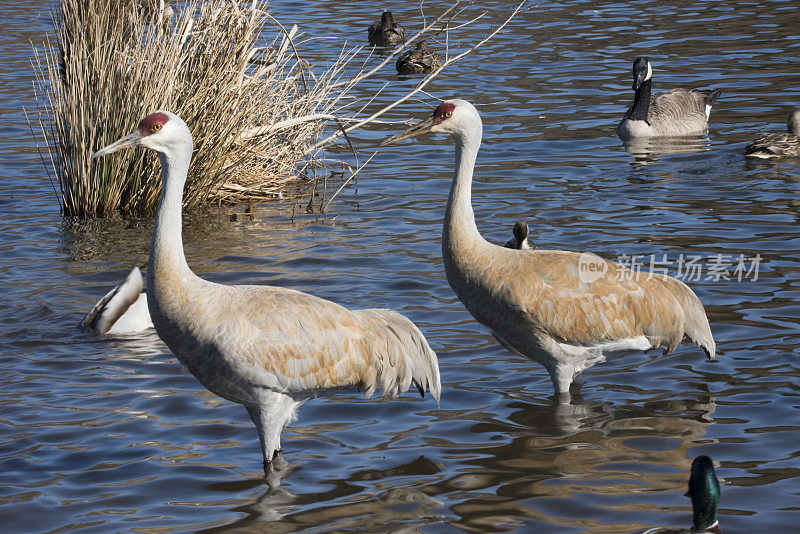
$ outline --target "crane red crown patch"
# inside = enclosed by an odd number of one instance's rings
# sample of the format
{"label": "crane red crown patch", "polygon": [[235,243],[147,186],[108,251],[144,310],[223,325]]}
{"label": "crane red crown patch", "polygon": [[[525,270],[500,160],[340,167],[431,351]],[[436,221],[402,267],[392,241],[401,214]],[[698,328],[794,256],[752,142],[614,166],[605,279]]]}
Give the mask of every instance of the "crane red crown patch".
{"label": "crane red crown patch", "polygon": [[149,135],[158,132],[169,119],[169,117],[163,113],[157,112],[149,115],[140,121],[138,128],[142,135]]}
{"label": "crane red crown patch", "polygon": [[434,110],[433,115],[434,122],[438,124],[451,116],[455,108],[454,104],[446,102],[443,102]]}

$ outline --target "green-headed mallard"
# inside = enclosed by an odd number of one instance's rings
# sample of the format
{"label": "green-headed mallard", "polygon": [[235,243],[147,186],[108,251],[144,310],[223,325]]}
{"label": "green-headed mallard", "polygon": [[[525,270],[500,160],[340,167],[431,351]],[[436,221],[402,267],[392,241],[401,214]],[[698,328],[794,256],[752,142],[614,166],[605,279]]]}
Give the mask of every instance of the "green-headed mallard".
{"label": "green-headed mallard", "polygon": [[529,232],[529,228],[526,222],[521,220],[517,220],[513,228],[513,238],[506,242],[503,246],[507,248],[523,250],[530,250],[533,248],[530,244],[528,238]]}
{"label": "green-headed mallard", "polygon": [[646,530],[643,534],[689,534],[706,533],[723,534],[716,515],[720,496],[720,486],[716,476],[712,460],[708,456],[702,455],[695,458],[692,464],[687,495],[692,499],[693,513],[693,522],[691,528],[670,527],[657,527]]}

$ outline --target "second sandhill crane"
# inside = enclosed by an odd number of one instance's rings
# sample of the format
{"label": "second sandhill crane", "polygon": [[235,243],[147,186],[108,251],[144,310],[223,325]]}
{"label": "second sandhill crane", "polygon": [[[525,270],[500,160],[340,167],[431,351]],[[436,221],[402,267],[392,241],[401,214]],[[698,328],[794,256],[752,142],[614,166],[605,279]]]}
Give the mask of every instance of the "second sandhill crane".
{"label": "second sandhill crane", "polygon": [[199,278],[187,265],[182,244],[182,195],[193,150],[191,131],[180,117],[167,111],[158,111],[144,118],[133,132],[93,154],[94,159],[124,148],[141,146],[157,152],[162,170],[162,191],[151,242],[146,287],[149,312],[158,335],[187,369],[208,389],[227,400],[243,404],[258,430],[266,475],[274,470],[273,460],[279,457],[281,431],[301,404],[323,390],[348,386],[362,388],[368,398],[378,387],[391,397],[415,385],[422,395],[427,388],[438,402],[441,387],[437,359],[420,330],[407,318],[389,309],[369,309],[352,311],[330,301],[290,289],[260,285],[222,285]]}
{"label": "second sandhill crane", "polygon": [[677,279],[664,275],[634,272],[621,265],[591,254],[554,250],[533,250],[525,254],[490,243],[478,231],[471,203],[471,187],[474,167],[482,137],[482,121],[475,107],[467,101],[456,99],[441,103],[430,118],[382,142],[382,146],[429,132],[450,134],[455,142],[455,168],[444,218],[442,245],[443,262],[448,282],[473,317],[488,328],[504,347],[538,362],[547,369],[557,394],[567,394],[574,377],[583,370],[604,360],[608,353],[662,347],[666,353],[673,351],[686,336],[714,358],[715,344],[703,306],[691,289]]}
{"label": "second sandhill crane", "polygon": [[720,90],[690,90],[679,88],[655,94],[651,94],[653,69],[649,58],[639,57],[633,62],[633,88],[635,92],[634,102],[618,125],[616,130],[619,137],[624,140],[658,137],[672,137],[702,134],[707,131],[709,118],[712,106],[721,94]]}

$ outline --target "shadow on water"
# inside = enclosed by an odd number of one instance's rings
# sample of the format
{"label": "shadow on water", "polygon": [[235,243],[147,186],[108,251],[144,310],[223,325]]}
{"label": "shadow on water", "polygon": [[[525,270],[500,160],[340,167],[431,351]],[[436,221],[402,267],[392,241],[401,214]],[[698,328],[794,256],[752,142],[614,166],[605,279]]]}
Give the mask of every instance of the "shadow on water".
{"label": "shadow on water", "polygon": [[[435,457],[424,455],[380,469],[370,468],[352,471],[345,479],[331,479],[327,491],[307,493],[294,492],[290,486],[268,489],[250,503],[233,509],[246,516],[230,524],[217,526],[204,532],[242,532],[267,528],[275,532],[344,530],[355,527],[364,532],[394,531],[404,528],[418,528],[442,522],[465,531],[507,532],[523,525],[571,525],[582,511],[580,500],[586,493],[605,503],[621,518],[638,504],[626,502],[625,496],[684,491],[692,457],[691,448],[710,441],[705,437],[716,406],[712,395],[688,396],[663,395],[643,405],[617,405],[578,398],[569,404],[546,401],[520,393],[496,408],[497,414],[440,414],[443,420],[465,422],[470,436],[470,444],[436,442]],[[685,506],[655,506],[655,518],[667,524],[691,521],[687,498]],[[257,488],[250,480],[213,485],[213,490],[234,493]],[[595,531],[607,531],[604,521],[586,522],[583,527]],[[632,523],[628,527],[636,529],[647,525]],[[303,477],[302,466],[292,476]]]}
{"label": "shadow on water", "polygon": [[695,137],[663,138],[649,138],[633,139],[623,142],[623,146],[634,158],[633,165],[647,165],[655,163],[660,160],[659,156],[670,154],[680,154],[701,152],[710,150],[711,143],[706,137],[699,136]]}

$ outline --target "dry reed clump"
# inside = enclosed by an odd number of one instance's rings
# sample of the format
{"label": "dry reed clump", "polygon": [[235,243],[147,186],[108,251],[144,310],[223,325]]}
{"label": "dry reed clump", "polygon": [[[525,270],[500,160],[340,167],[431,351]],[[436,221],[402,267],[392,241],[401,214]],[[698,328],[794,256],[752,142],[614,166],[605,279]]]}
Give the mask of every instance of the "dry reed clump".
{"label": "dry reed clump", "polygon": [[159,195],[160,177],[157,162],[140,151],[125,151],[112,158],[90,161],[91,153],[134,129],[142,117],[157,109],[168,109],[180,115],[191,128],[195,143],[193,163],[185,190],[186,207],[210,199],[238,197],[243,191],[267,196],[284,182],[298,177],[298,168],[314,162],[308,148],[317,138],[324,125],[315,121],[299,121],[283,128],[263,128],[255,133],[252,127],[329,111],[337,100],[329,91],[327,80],[339,72],[335,69],[313,78],[308,65],[293,54],[290,34],[282,33],[268,46],[258,43],[269,27],[275,27],[263,1],[257,0],[244,7],[232,0],[189,1],[169,20],[162,15],[163,0],[143,0],[142,4],[154,2],[159,7],[143,10],[137,0],[62,0],[56,19],[56,43],[37,59],[39,118],[65,215],[98,216],[114,211],[139,214],[153,212]]}
{"label": "dry reed clump", "polygon": [[[62,0],[55,19],[55,40],[34,60],[39,121],[64,214],[81,217],[102,216],[112,212],[135,215],[152,213],[159,197],[160,173],[156,160],[139,151],[125,151],[100,160],[89,160],[92,152],[132,131],[143,116],[157,109],[167,109],[180,115],[191,128],[196,147],[183,198],[186,208],[207,200],[234,201],[244,198],[257,199],[278,195],[294,182],[315,181],[319,169],[325,177],[331,165],[320,153],[348,131],[365,125],[422,90],[446,67],[468,54],[498,33],[523,7],[519,3],[497,27],[465,51],[451,55],[447,38],[450,29],[462,29],[485,17],[485,12],[459,23],[471,4],[457,1],[405,43],[409,45],[427,32],[445,37],[446,62],[405,95],[364,118],[358,117],[373,104],[376,94],[361,101],[349,95],[360,82],[374,76],[403,49],[399,46],[372,69],[357,68],[355,73],[343,74],[362,48],[344,49],[328,69],[314,69],[296,54],[294,39],[297,28],[287,31],[266,12],[266,0],[251,0],[244,5],[236,0],[188,0],[173,11],[164,0]],[[330,121],[336,121],[339,131],[323,133]],[[350,169],[340,191],[358,171]],[[268,34],[277,35],[269,45],[261,41]]]}

